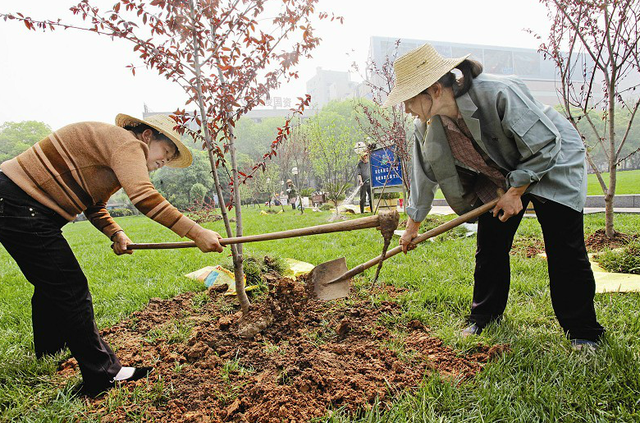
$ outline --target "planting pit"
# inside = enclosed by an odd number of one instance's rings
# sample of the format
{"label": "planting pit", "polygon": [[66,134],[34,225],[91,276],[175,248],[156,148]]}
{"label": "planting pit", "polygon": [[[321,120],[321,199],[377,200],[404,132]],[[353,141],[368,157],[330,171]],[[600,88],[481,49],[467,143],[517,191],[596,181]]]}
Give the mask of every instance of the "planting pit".
{"label": "planting pit", "polygon": [[[88,401],[87,414],[104,422],[130,421],[133,416],[142,416],[142,421],[182,422],[306,422],[340,409],[356,414],[370,408],[378,401],[383,407],[400,394],[417,389],[424,377],[435,372],[456,381],[471,378],[493,357],[505,351],[506,346],[478,347],[472,354],[464,355],[444,345],[419,321],[403,322],[398,302],[354,298],[347,300],[323,302],[310,298],[304,283],[285,278],[271,277],[269,295],[254,303],[248,326],[260,326],[254,335],[246,333],[247,322],[236,309],[235,300],[213,290],[201,293],[187,293],[168,300],[152,300],[145,309],[135,313],[131,318],[103,331],[103,335],[115,350],[125,366],[154,366],[149,379],[127,384],[101,398]],[[64,377],[76,374],[74,358],[64,363],[60,372]],[[386,286],[386,295],[392,299],[402,293],[395,288]]]}

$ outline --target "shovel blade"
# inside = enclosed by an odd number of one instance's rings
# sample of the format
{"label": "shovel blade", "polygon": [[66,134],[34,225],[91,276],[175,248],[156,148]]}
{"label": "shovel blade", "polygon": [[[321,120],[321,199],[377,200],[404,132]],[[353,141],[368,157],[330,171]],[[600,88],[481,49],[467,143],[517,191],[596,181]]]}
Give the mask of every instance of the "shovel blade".
{"label": "shovel blade", "polygon": [[331,284],[326,283],[342,275],[348,271],[345,258],[344,257],[317,265],[311,272],[311,281],[315,295],[318,299],[326,301],[341,298],[348,297],[350,290],[350,279]]}

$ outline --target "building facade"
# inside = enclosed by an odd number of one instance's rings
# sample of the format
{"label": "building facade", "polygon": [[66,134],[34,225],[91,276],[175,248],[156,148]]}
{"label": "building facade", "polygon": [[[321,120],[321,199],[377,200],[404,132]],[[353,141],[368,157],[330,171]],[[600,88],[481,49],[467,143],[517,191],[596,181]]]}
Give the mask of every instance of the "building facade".
{"label": "building facade", "polygon": [[[431,44],[444,58],[461,57],[471,53],[471,58],[483,63],[484,72],[502,75],[515,75],[522,79],[537,100],[544,104],[552,106],[558,105],[561,100],[557,90],[559,86],[559,80],[554,62],[546,59],[534,49],[455,43],[429,40],[400,39],[385,37],[371,37],[369,56],[370,61],[380,67],[388,57],[392,60],[426,43]],[[370,76],[370,82],[375,83],[375,76]]]}

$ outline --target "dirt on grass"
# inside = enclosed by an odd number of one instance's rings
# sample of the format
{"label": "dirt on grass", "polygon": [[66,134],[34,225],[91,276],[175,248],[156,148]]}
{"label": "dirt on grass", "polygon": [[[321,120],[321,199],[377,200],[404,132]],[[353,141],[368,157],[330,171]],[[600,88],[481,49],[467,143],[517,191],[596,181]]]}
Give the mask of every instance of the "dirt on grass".
{"label": "dirt on grass", "polygon": [[607,249],[612,249],[622,247],[638,237],[638,235],[625,234],[618,232],[614,232],[614,238],[609,238],[607,237],[604,229],[599,229],[585,239],[585,244],[589,252],[598,252]]}
{"label": "dirt on grass", "polygon": [[[87,414],[104,422],[119,422],[140,419],[144,421],[179,422],[308,422],[339,409],[356,415],[379,403],[384,407],[399,394],[417,389],[425,376],[436,372],[459,383],[476,375],[490,359],[508,350],[507,346],[479,347],[472,353],[463,354],[443,345],[442,341],[430,335],[430,329],[417,320],[403,323],[398,302],[353,298],[346,300],[323,302],[310,298],[304,283],[285,278],[271,277],[269,294],[256,302],[248,320],[236,311],[235,300],[213,290],[202,293],[187,293],[168,300],[152,300],[144,310],[135,313],[131,318],[103,331],[103,335],[116,351],[123,365],[155,367],[148,379],[124,385],[101,398],[88,400]],[[69,359],[61,372],[65,377],[76,373],[74,359]],[[397,288],[386,287],[386,296],[392,299],[402,293]]]}

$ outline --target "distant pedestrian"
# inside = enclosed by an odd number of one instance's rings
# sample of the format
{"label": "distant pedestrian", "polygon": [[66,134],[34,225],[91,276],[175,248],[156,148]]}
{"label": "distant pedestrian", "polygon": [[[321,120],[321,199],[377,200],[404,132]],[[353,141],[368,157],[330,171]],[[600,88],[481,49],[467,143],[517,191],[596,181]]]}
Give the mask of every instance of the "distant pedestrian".
{"label": "distant pedestrian", "polygon": [[[547,256],[552,304],[558,321],[576,349],[586,346],[595,347],[605,329],[597,322],[594,306],[595,282],[584,243],[583,212],[586,196],[585,148],[580,136],[570,123],[554,109],[538,102],[523,82],[516,77],[484,74],[480,63],[467,58],[443,58],[429,43],[400,57],[394,64],[396,84],[385,103],[387,107],[404,102],[406,111],[416,117],[410,202],[406,210],[409,217],[406,230],[399,242],[404,251],[414,248],[413,240],[422,221],[430,211],[436,189],[441,189],[449,205],[460,215],[496,198],[499,187],[506,191],[494,209],[479,218],[473,300],[468,327],[463,331],[464,335],[479,334],[489,322],[501,320],[507,301],[510,283],[509,253],[514,236],[528,203],[532,202],[543,231]],[[451,70],[458,68],[463,75],[459,81]]]}
{"label": "distant pedestrian", "polygon": [[371,173],[369,159],[370,154],[367,145],[363,142],[357,142],[354,148],[354,150],[359,157],[356,173],[358,183],[360,187],[360,212],[364,213],[366,203],[368,197],[368,202],[371,212],[373,205],[371,187]]}
{"label": "distant pedestrian", "polygon": [[291,206],[293,210],[295,210],[297,206],[298,200],[299,202],[297,189],[296,187],[291,179],[289,179],[285,182],[287,186],[285,192],[288,202]]}
{"label": "distant pedestrian", "polygon": [[165,166],[183,168],[191,165],[192,155],[173,128],[176,123],[166,115],[155,115],[143,120],[120,114],[116,118],[116,125],[94,122],[77,123],[63,127],[21,154],[0,165],[0,242],[17,263],[26,278],[35,287],[32,299],[32,321],[36,356],[53,355],[67,346],[77,360],[83,377],[83,392],[91,396],[104,392],[120,381],[132,381],[146,376],[150,368],[123,367],[117,357],[100,335],[95,323],[93,306],[87,279],[61,231],[62,227],[81,213],[99,230],[113,242],[112,247],[116,255],[133,253],[127,247],[131,241],[120,226],[113,220],[106,208],[107,200],[122,187],[137,209],[147,216],[182,236],[193,239],[202,252],[222,252],[219,233],[205,229],[182,214],[157,192],[150,181],[149,172]]}

